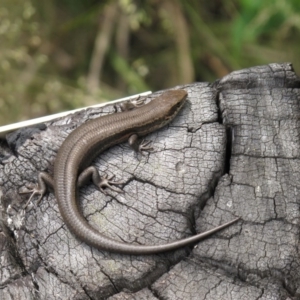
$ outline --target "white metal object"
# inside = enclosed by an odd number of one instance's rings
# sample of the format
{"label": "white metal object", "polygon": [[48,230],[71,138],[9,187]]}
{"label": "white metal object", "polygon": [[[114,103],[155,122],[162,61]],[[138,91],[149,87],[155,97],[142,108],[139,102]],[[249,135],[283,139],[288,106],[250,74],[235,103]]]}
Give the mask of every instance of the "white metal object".
{"label": "white metal object", "polygon": [[46,116],[32,119],[15,123],[7,125],[0,127],[0,137],[2,137],[6,134],[12,131],[25,127],[31,126],[42,123],[50,121],[82,110],[95,107],[101,107],[125,101],[136,98],[140,96],[147,96],[151,94],[152,93],[151,91],[147,91],[142,93],[127,97],[122,98],[112,101],[94,105],[73,110],[63,112]]}

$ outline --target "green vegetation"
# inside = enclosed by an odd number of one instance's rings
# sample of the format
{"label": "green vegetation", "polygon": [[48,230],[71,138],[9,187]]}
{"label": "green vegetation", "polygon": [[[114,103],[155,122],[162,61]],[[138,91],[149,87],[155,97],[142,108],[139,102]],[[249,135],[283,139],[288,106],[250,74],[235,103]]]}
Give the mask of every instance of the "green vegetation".
{"label": "green vegetation", "polygon": [[296,0],[230,0],[216,1],[194,0],[186,1],[172,0],[156,1],[152,0],[143,2],[131,0],[99,1],[59,0],[40,1],[34,0],[1,0],[0,12],[0,125],[5,124],[116,98],[149,90],[153,91],[196,81],[212,81],[234,70],[252,66],[274,62],[292,62],[297,71],[300,66],[297,55],[300,27],[300,2]]}

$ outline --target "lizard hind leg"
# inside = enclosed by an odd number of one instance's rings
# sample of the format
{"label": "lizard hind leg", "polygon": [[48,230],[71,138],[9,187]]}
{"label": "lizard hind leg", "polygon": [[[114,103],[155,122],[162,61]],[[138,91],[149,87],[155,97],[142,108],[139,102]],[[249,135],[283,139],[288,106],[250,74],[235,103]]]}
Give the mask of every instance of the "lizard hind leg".
{"label": "lizard hind leg", "polygon": [[100,176],[98,170],[93,166],[91,166],[87,168],[79,175],[78,180],[78,186],[80,187],[86,184],[89,180],[91,178],[93,182],[98,188],[100,191],[106,195],[107,193],[105,189],[108,188],[119,193],[123,193],[125,192],[121,189],[115,186],[116,185],[121,185],[125,183],[121,181],[113,181],[114,176],[116,175],[108,176],[109,175]]}
{"label": "lizard hind leg", "polygon": [[26,209],[29,204],[32,200],[32,198],[36,195],[40,195],[37,201],[37,205],[38,205],[47,191],[47,186],[53,188],[54,185],[53,180],[53,179],[48,173],[44,172],[40,172],[38,176],[38,183],[36,184],[31,188],[30,187],[27,191],[23,191],[19,193],[22,194],[31,194],[25,205],[24,209]]}

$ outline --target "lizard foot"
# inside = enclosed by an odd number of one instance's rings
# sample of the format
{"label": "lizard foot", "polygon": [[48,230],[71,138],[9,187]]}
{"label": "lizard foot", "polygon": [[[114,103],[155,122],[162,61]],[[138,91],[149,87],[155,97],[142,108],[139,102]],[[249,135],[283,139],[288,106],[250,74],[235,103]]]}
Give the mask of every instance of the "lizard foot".
{"label": "lizard foot", "polygon": [[28,206],[30,202],[31,202],[33,197],[36,195],[40,195],[37,201],[37,205],[39,204],[46,192],[46,188],[45,187],[40,188],[38,184],[34,184],[36,185],[27,186],[25,187],[29,190],[25,191],[19,192],[19,194],[31,194],[24,207],[24,211]]}
{"label": "lizard foot", "polygon": [[111,176],[105,175],[101,177],[98,183],[96,184],[101,192],[105,194],[106,196],[107,192],[106,193],[105,189],[108,188],[119,193],[124,193],[124,191],[123,190],[119,188],[114,186],[115,185],[120,185],[124,183],[125,182],[119,181],[112,181],[112,179],[116,176],[114,175]]}
{"label": "lizard foot", "polygon": [[38,183],[36,184],[30,184],[26,186],[27,190],[28,191],[23,191],[19,193],[22,194],[31,194],[30,197],[26,203],[24,209],[26,209],[29,204],[34,196],[36,195],[40,195],[37,201],[37,205],[39,204],[43,197],[46,193],[47,189],[47,186],[53,188],[53,180],[51,176],[48,173],[44,172],[40,172],[38,176]]}
{"label": "lizard foot", "polygon": [[144,157],[144,155],[143,151],[148,152],[150,152],[154,150],[154,148],[150,146],[147,145],[150,145],[152,141],[148,141],[142,140],[142,141],[139,146],[138,149],[138,153],[142,154]]}

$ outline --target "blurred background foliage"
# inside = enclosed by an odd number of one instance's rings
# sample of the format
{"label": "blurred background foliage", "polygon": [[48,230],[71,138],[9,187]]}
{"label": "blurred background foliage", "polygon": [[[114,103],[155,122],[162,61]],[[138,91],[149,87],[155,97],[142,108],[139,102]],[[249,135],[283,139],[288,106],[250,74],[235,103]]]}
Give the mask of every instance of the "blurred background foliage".
{"label": "blurred background foliage", "polygon": [[94,0],[50,0],[46,1],[30,0],[2,0],[0,7],[0,125],[7,124],[26,119],[96,103],[149,90],[154,91],[196,81],[213,81],[236,69],[275,62],[292,62],[296,70],[300,68],[297,58],[300,28],[300,0],[188,0],[151,0],[147,1],[131,0],[98,1]]}

